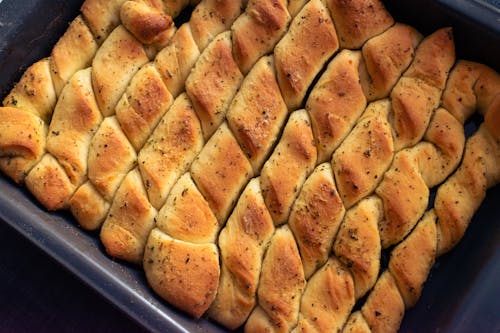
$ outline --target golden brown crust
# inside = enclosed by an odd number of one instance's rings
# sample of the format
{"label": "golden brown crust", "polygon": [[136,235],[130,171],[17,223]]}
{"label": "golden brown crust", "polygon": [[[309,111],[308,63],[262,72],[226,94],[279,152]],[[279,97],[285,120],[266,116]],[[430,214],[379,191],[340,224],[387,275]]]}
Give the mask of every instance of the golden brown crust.
{"label": "golden brown crust", "polygon": [[131,170],[136,162],[137,158],[135,151],[118,124],[116,117],[110,117],[104,119],[96,133],[92,139],[89,150],[88,165],[88,175],[89,179],[99,192],[104,196],[107,201],[111,201],[117,188],[129,170]]}
{"label": "golden brown crust", "polygon": [[289,216],[292,205],[299,193],[300,189],[306,178],[312,171],[316,163],[317,154],[309,119],[306,110],[300,110],[292,113],[285,127],[281,138],[273,153],[264,165],[261,173],[260,182],[264,199],[274,221],[275,225],[283,224]]}
{"label": "golden brown crust", "polygon": [[259,306],[255,308],[246,323],[245,331],[253,331],[253,326],[259,327],[268,331],[283,332],[287,332],[296,326],[299,312],[300,301],[305,285],[305,279],[298,249],[290,229],[286,225],[277,229],[271,240],[263,261],[258,291]]}
{"label": "golden brown crust", "polygon": [[90,68],[76,72],[62,91],[59,99],[54,110],[47,137],[47,151],[53,155],[59,162],[65,171],[73,185],[78,186],[85,180],[87,172],[88,149],[92,138],[102,120],[102,116],[98,108],[92,88]]}
{"label": "golden brown crust", "polygon": [[170,190],[179,177],[188,169],[196,155],[200,152],[203,146],[203,138],[200,124],[190,102],[185,94],[177,98],[172,106],[164,116],[143,148],[139,153],[138,160],[138,164],[148,193],[149,199],[156,209],[160,209],[164,203]]}
{"label": "golden brown crust", "polygon": [[170,43],[163,49],[159,52],[155,58],[154,63],[156,67],[161,75],[164,82],[170,92],[174,96],[178,96],[184,88],[184,82],[188,76],[200,55],[200,53],[192,35],[190,25],[186,23],[181,26],[176,32]]}
{"label": "golden brown crust", "polygon": [[112,31],[120,22],[120,8],[126,0],[85,0],[81,8],[81,11],[90,29],[93,33],[98,43],[101,44],[108,36]]}
{"label": "golden brown crust", "polygon": [[122,6],[120,10],[120,19],[123,25],[142,43],[148,45],[154,44],[158,49],[165,45],[172,36],[175,31],[174,23],[171,16],[166,15],[157,8],[155,8],[146,3],[134,1],[126,1]]}
{"label": "golden brown crust", "polygon": [[382,274],[366,302],[361,309],[362,313],[372,332],[375,333],[397,332],[400,326],[404,314],[405,308],[404,303],[392,274],[388,270]]}
{"label": "golden brown crust", "polygon": [[241,13],[243,6],[243,0],[205,0],[198,5],[193,11],[189,22],[192,32],[193,37],[200,50],[204,50],[215,37],[224,31],[228,30],[234,21]]}
{"label": "golden brown crust", "polygon": [[353,276],[354,282],[356,300],[362,297],[367,291],[371,289],[377,280],[380,267],[380,237],[378,231],[378,223],[382,217],[382,203],[377,197],[374,196],[364,199],[351,209],[347,211],[343,222],[337,235],[333,248],[336,257],[349,269]]}
{"label": "golden brown crust", "polygon": [[345,206],[348,208],[352,206],[357,202],[371,193],[377,186],[382,179],[382,176],[391,164],[394,152],[392,132],[391,127],[388,121],[391,104],[388,100],[381,100],[370,104],[365,111],[354,128],[334,153],[332,159],[332,164],[338,189]]}
{"label": "golden brown crust", "polygon": [[244,13],[238,17],[231,27],[232,33],[233,51],[234,57],[240,68],[242,73],[246,74],[260,57],[272,51],[276,43],[283,35],[286,31],[288,24],[291,19],[286,7],[287,1],[283,0],[250,0]]}
{"label": "golden brown crust", "polygon": [[494,110],[494,100],[499,99],[500,91],[500,75],[490,68],[486,66],[473,62],[462,60],[458,60],[450,74],[442,98],[442,105],[463,124],[476,110],[482,114],[487,116],[489,109]]}
{"label": "golden brown crust", "polygon": [[92,63],[92,76],[94,92],[101,111],[106,117],[114,114],[114,108],[123,94],[133,76],[139,69],[144,64],[149,60],[142,45],[122,26],[118,26],[109,36],[97,51]]}
{"label": "golden brown crust", "polygon": [[411,155],[406,153],[406,151],[400,151],[395,157],[390,169],[385,174],[383,180],[375,191],[383,201],[385,218],[379,224],[379,228],[382,247],[386,248],[401,241],[411,230],[425,211],[428,205],[429,189],[422,178],[415,162]]}
{"label": "golden brown crust", "polygon": [[306,108],[311,118],[312,127],[318,150],[318,162],[323,162],[330,159],[333,152],[347,135],[354,125],[356,121],[366,108],[366,99],[363,93],[360,83],[360,74],[358,69],[361,64],[361,53],[347,50],[343,50],[330,62],[326,70],[321,76],[318,82],[314,87],[310,94],[306,104]]}
{"label": "golden brown crust", "polygon": [[368,39],[381,33],[393,25],[394,21],[390,14],[386,10],[382,2],[378,0],[327,0],[326,2],[335,23],[341,47],[351,49],[359,49]]}
{"label": "golden brown crust", "polygon": [[142,262],[144,249],[148,235],[154,226],[154,219],[157,214],[157,212],[148,201],[146,192],[144,188],[140,174],[137,167],[127,175],[117,191],[108,215],[101,228],[100,237],[102,242],[110,256],[125,260],[130,262],[139,264]]}
{"label": "golden brown crust", "polygon": [[24,73],[19,81],[3,101],[3,106],[15,107],[31,113],[39,117],[45,122],[49,121],[56,102],[56,95],[52,81],[49,58],[45,58],[31,65]]}
{"label": "golden brown crust", "polygon": [[149,62],[137,72],[132,79],[126,91],[116,106],[116,115],[121,127],[136,150],[140,150],[161,118],[165,113],[173,102],[173,98],[164,84],[159,74],[154,66]]}
{"label": "golden brown crust", "polygon": [[228,127],[227,123],[223,123],[212,137],[207,143],[193,163],[190,170],[193,179],[206,199],[220,223],[224,222],[235,204],[244,186],[252,176],[253,171],[251,166]]}
{"label": "golden brown crust", "polygon": [[419,299],[424,283],[427,279],[431,268],[434,263],[437,247],[436,217],[435,213],[431,211],[425,215],[408,237],[395,248],[392,252],[388,268],[395,280],[407,308],[412,307]]}
{"label": "golden brown crust", "polygon": [[159,212],[156,218],[156,227],[168,235],[179,240],[194,243],[215,243],[220,226],[208,204],[199,191],[188,173],[185,173],[174,185],[165,203]]}
{"label": "golden brown crust", "polygon": [[330,56],[338,49],[338,44],[336,32],[328,10],[321,0],[312,0],[306,4],[292,22],[288,31],[276,46],[274,52],[276,64],[278,80],[282,93],[284,99],[289,109],[294,110],[300,107],[307,91],[314,78],[321,69]]}
{"label": "golden brown crust", "polygon": [[236,95],[231,104],[227,113],[227,120],[230,127],[244,152],[250,161],[255,172],[260,171],[261,167],[279,136],[280,131],[288,113],[288,110],[282,98],[276,79],[274,68],[274,62],[272,57],[263,57],[258,62],[244,80],[239,91]]}
{"label": "golden brown crust", "polygon": [[368,100],[372,101],[381,98],[387,97],[390,92],[402,74],[412,62],[416,48],[422,39],[422,35],[413,28],[407,25],[397,23],[381,34],[370,39],[363,45],[362,52],[368,78],[361,81],[364,92]]}
{"label": "golden brown crust", "polygon": [[348,319],[343,329],[342,328],[342,333],[371,333],[371,331],[368,325],[361,312],[360,311],[356,311],[351,314]]}
{"label": "golden brown crust", "polygon": [[25,159],[35,160],[39,158],[43,155],[45,146],[45,139],[47,130],[42,120],[38,117],[21,109],[10,107],[0,107],[0,158],[5,159],[19,157]]}
{"label": "golden brown crust", "polygon": [[330,253],[332,243],[345,214],[345,209],[338,193],[336,187],[333,177],[333,172],[329,164],[325,163],[318,166],[308,178],[305,182],[300,193],[293,206],[288,223],[296,239],[300,251],[306,279],[308,278],[320,267],[326,262]]}
{"label": "golden brown crust", "polygon": [[87,181],[77,189],[70,200],[69,205],[70,211],[82,227],[87,230],[96,230],[100,228],[106,217],[110,207],[110,205],[99,193],[91,183]]}
{"label": "golden brown crust", "polygon": [[392,91],[391,95],[393,118],[392,125],[394,132],[394,143],[396,152],[406,147],[413,146],[421,140],[429,123],[433,111],[438,107],[441,93],[439,89],[424,82],[413,78],[403,77],[398,82]]}
{"label": "golden brown crust", "polygon": [[218,242],[221,253],[222,271],[220,283],[216,298],[209,312],[210,316],[230,329],[235,329],[244,323],[256,303],[256,294],[264,252],[274,231],[274,224],[263,200],[258,179],[252,179],[242,194],[232,214],[228,220],[225,228],[221,231]]}
{"label": "golden brown crust", "polygon": [[52,77],[56,93],[59,95],[65,84],[69,81],[73,74],[79,70],[87,67],[90,65],[98,47],[98,45],[88,27],[81,16],[77,16],[72,22],[64,34],[59,40],[52,50],[50,58],[50,62]]}
{"label": "golden brown crust", "polygon": [[438,256],[448,252],[462,237],[473,215],[486,195],[486,189],[500,180],[500,171],[498,167],[500,161],[499,144],[489,133],[484,124],[467,142],[462,163],[456,172],[443,184],[438,189],[434,205],[438,220]]}
{"label": "golden brown crust", "polygon": [[462,124],[445,109],[439,108],[434,113],[428,128],[424,137],[424,141],[415,146],[413,149],[420,174],[429,188],[433,187],[444,181],[459,164],[462,156],[465,144],[465,136]]}
{"label": "golden brown crust", "polygon": [[143,264],[148,282],[159,295],[173,305],[194,317],[198,318],[206,312],[216,295],[220,273],[217,247],[213,244],[194,244],[175,240],[154,228],[150,235],[146,246]]}
{"label": "golden brown crust", "polygon": [[39,202],[49,210],[58,210],[67,208],[68,202],[76,188],[70,181],[64,170],[54,157],[49,154],[45,154],[40,161],[29,173],[25,179],[26,186]]}
{"label": "golden brown crust", "polygon": [[243,79],[243,76],[233,58],[231,48],[230,32],[226,32],[217,36],[215,40],[209,45],[201,55],[191,73],[188,77],[185,84],[187,93],[192,102],[196,112],[201,122],[205,139],[209,138],[224,120],[227,110]]}
{"label": "golden brown crust", "polygon": [[417,49],[415,59],[404,74],[405,77],[409,77],[421,80],[432,86],[442,90],[444,89],[449,72],[455,61],[455,52],[452,28],[443,28],[438,30],[423,40]]}
{"label": "golden brown crust", "polygon": [[349,272],[342,265],[337,259],[330,259],[326,264],[309,279],[302,297],[298,325],[293,332],[340,332],[350,313],[355,303],[354,292],[354,282]]}

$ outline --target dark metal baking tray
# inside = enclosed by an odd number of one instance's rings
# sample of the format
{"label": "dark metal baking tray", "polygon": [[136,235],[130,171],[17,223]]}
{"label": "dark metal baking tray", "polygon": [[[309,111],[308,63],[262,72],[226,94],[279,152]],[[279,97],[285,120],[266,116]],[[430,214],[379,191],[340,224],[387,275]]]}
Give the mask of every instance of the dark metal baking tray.
{"label": "dark metal baking tray", "polygon": [[[112,260],[105,254],[95,234],[83,231],[68,213],[47,213],[27,191],[0,175],[0,223],[7,223],[142,325],[152,331],[209,332],[223,332],[222,328],[205,319],[195,321],[171,307],[156,296],[147,285],[143,272],[139,268]],[[407,312],[401,327],[401,332],[500,332],[500,213],[500,185],[488,191],[487,198],[475,216],[464,238],[456,248],[448,254],[438,259],[425,286],[423,294],[418,304]],[[30,64],[50,54],[51,48],[78,12],[81,0],[2,0],[0,4],[0,98],[4,97]],[[500,70],[500,11],[496,0],[483,1],[465,0],[421,0],[409,1],[387,0],[386,5],[397,20],[414,26],[426,35],[440,27],[453,26],[457,47],[457,57],[482,62],[496,69]]]}

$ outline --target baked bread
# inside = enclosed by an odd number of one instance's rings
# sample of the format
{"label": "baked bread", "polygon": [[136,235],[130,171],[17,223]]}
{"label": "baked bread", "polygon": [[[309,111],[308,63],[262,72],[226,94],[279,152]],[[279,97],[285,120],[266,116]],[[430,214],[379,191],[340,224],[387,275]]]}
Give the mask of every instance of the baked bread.
{"label": "baked bread", "polygon": [[[23,182],[44,206],[52,210],[69,208],[84,229],[100,229],[101,240],[110,256],[143,265],[149,283],[160,296],[197,319],[205,313],[231,330],[245,324],[245,331],[396,331],[406,308],[415,305],[436,255],[446,252],[462,237],[469,220],[485,195],[485,189],[499,182],[498,160],[500,81],[498,74],[483,65],[459,60],[448,80],[448,74],[454,61],[453,41],[450,29],[442,29],[425,39],[411,27],[395,22],[379,1],[264,0],[234,1],[202,0],[186,23],[176,30],[171,20],[183,7],[198,1],[115,1],[87,0],[82,7],[82,17],[76,18],[48,58],[32,66],[6,98],[1,109],[0,168],[18,182]],[[468,140],[460,168],[450,177],[462,159],[464,147],[463,122],[477,109],[486,120],[477,133]],[[381,249],[395,246],[387,269],[379,277]],[[438,189],[434,209],[426,213],[430,190],[447,179]],[[349,316],[356,302],[368,293],[364,306]]]}

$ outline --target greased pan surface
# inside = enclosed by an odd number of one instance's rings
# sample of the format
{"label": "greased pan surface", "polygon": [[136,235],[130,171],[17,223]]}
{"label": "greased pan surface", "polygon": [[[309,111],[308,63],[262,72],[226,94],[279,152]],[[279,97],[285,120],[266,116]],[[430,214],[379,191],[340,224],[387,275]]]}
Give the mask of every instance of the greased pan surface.
{"label": "greased pan surface", "polygon": [[[68,213],[47,213],[26,190],[15,185],[4,177],[0,177],[0,219],[9,224],[141,324],[151,331],[222,332],[220,327],[206,320],[194,321],[157,298],[147,284],[142,270],[110,260],[105,254],[95,234],[83,232]],[[486,199],[459,245],[448,254],[438,259],[425,286],[422,297],[415,307],[406,313],[401,328],[402,332],[438,331],[443,332],[495,332],[500,330],[500,281],[500,215],[500,208],[495,204],[500,198],[499,186],[489,191]],[[81,1],[39,0],[22,1],[4,0],[0,2],[0,98],[4,97],[23,72],[25,68],[37,60],[49,55],[51,48],[77,14]],[[458,57],[485,63],[498,71],[500,67],[500,11],[485,2],[475,1],[402,1],[393,0],[385,2],[397,21],[411,24],[423,33],[428,34],[439,27],[450,25],[454,27]],[[474,128],[474,124],[469,124],[468,129]]]}

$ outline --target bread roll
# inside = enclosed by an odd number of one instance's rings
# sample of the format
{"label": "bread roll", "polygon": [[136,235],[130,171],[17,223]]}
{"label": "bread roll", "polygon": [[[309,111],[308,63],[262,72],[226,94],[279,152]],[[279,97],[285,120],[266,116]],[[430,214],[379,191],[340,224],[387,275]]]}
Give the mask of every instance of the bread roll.
{"label": "bread roll", "polygon": [[185,23],[178,29],[169,44],[158,53],[154,60],[154,64],[161,75],[164,82],[170,93],[174,96],[178,96],[184,88],[184,83],[200,55],[200,52],[192,35],[190,25],[189,23]]}
{"label": "bread roll", "polygon": [[334,24],[327,9],[321,0],[311,0],[305,5],[293,20],[290,26],[289,30],[276,46],[274,51],[278,80],[284,100],[290,110],[294,110],[300,107],[310,84],[331,55],[338,49],[338,42]]}
{"label": "bread roll", "polygon": [[238,202],[225,227],[221,232],[218,240],[218,244],[221,252],[221,278],[216,298],[209,311],[209,316],[230,329],[235,329],[243,324],[256,304],[256,293],[259,280],[264,252],[274,232],[274,225],[271,217],[265,205],[260,188],[258,177],[249,182]]}
{"label": "bread roll", "polygon": [[81,8],[82,14],[90,29],[93,33],[98,43],[102,44],[110,34],[120,23],[120,8],[126,0],[85,0]]}
{"label": "bread roll", "polygon": [[152,64],[148,63],[140,69],[132,79],[128,87],[116,106],[116,115],[121,127],[134,147],[136,151],[140,150],[162,117],[173,103],[173,98],[162,80],[160,75]]}
{"label": "bread roll", "polygon": [[94,92],[100,109],[104,116],[109,116],[114,114],[114,109],[120,98],[123,94],[133,76],[139,69],[143,65],[149,60],[143,47],[123,26],[118,26],[109,36],[104,42],[98,50],[92,62],[92,76]]}
{"label": "bread roll", "polygon": [[243,0],[206,0],[201,2],[192,12],[190,20],[190,25],[193,37],[200,50],[203,51],[216,36],[223,32],[228,30],[237,17],[241,14],[244,2]]}
{"label": "bread roll", "polygon": [[69,201],[69,207],[71,212],[83,229],[90,230],[96,230],[100,228],[108,213],[110,205],[89,181],[88,181],[78,188]]}
{"label": "bread roll", "polygon": [[275,225],[281,225],[287,221],[292,205],[299,193],[300,189],[308,175],[312,172],[316,162],[316,148],[313,141],[313,136],[308,115],[305,110],[300,110],[291,114],[283,132],[281,139],[270,157],[264,165],[261,172],[260,183],[264,199],[273,219]]}
{"label": "bread roll", "polygon": [[194,180],[200,191],[206,199],[219,222],[223,224],[234,206],[243,188],[253,175],[253,171],[250,163],[239,146],[236,140],[225,122],[206,144],[191,166],[190,172]]}
{"label": "bread roll", "polygon": [[207,202],[199,191],[191,178],[190,173],[184,173],[175,184],[170,193],[165,204],[159,212],[156,218],[156,227],[168,235],[179,240],[194,243],[215,243],[220,226],[215,216],[211,210]]}
{"label": "bread roll", "polygon": [[362,306],[361,311],[369,327],[373,333],[377,333],[396,332],[399,328],[401,322],[405,311],[405,305],[392,274],[388,271],[385,271],[378,280],[373,290],[368,297],[364,305]]}
{"label": "bread roll", "polygon": [[17,108],[9,107],[0,107],[0,159],[4,160],[14,159],[18,157],[29,160],[37,160],[43,155],[45,146],[45,138],[47,130],[42,120],[38,117],[32,114]]}
{"label": "bread roll", "polygon": [[351,207],[361,199],[367,196],[374,190],[381,180],[383,175],[391,164],[394,152],[393,140],[391,128],[389,121],[389,116],[391,108],[391,103],[387,100],[380,100],[369,105],[356,125],[346,138],[334,153],[332,159],[332,165],[335,175],[339,192],[346,208]]}
{"label": "bread roll", "polygon": [[160,209],[164,203],[172,187],[180,176],[187,171],[192,162],[201,150],[204,143],[200,125],[192,106],[186,95],[183,94],[175,100],[173,105],[164,116],[143,148],[139,153],[138,158],[138,163],[148,194],[149,200],[156,209]]}
{"label": "bread roll", "polygon": [[231,28],[232,32],[233,51],[234,57],[240,69],[244,74],[248,73],[257,60],[264,55],[270,52],[286,31],[291,18],[286,7],[288,2],[284,0],[275,0],[271,1],[265,0],[249,0],[246,11],[234,22]]}
{"label": "bread roll", "polygon": [[89,68],[77,72],[63,89],[57,104],[54,110],[47,137],[47,151],[58,160],[68,176],[73,185],[78,186],[86,180],[88,155],[88,147],[93,136],[102,120],[102,116],[98,108],[92,88],[91,77],[91,70]]}
{"label": "bread roll", "polygon": [[397,23],[381,34],[370,39],[363,45],[362,50],[363,58],[366,65],[366,70],[368,78],[361,80],[363,90],[368,100],[371,101],[388,96],[390,92],[402,74],[412,62],[417,47],[423,38],[422,35],[413,28],[405,24]]}
{"label": "bread roll", "polygon": [[345,209],[338,193],[336,187],[333,177],[333,172],[329,164],[325,163],[315,168],[315,169],[305,182],[300,193],[293,206],[288,223],[296,239],[299,248],[304,269],[305,277],[308,278],[319,268],[325,264],[331,251],[331,245],[341,223],[345,213]]}
{"label": "bread roll", "polygon": [[225,32],[217,36],[217,38],[203,52],[185,83],[187,93],[201,122],[205,139],[209,139],[223,121],[229,105],[240,85],[243,77],[236,64],[232,56],[230,32]]}
{"label": "bread roll", "polygon": [[380,268],[380,250],[381,252],[380,237],[378,231],[378,223],[382,216],[382,204],[379,198],[372,196],[361,201],[355,206],[347,211],[334,242],[333,249],[335,255],[343,265],[349,269],[353,277],[354,283],[355,299],[358,300],[370,290],[376,282]]}
{"label": "bread roll", "polygon": [[420,296],[424,282],[426,281],[436,256],[437,244],[436,219],[435,213],[431,211],[425,215],[408,237],[397,246],[392,252],[388,268],[395,280],[407,308],[414,306]]}
{"label": "bread roll", "polygon": [[176,307],[196,318],[201,317],[209,307],[216,295],[220,274],[218,250],[215,244],[194,244],[173,239],[155,228],[150,234],[145,251],[143,263],[147,280],[157,294]]}
{"label": "bread roll", "polygon": [[325,0],[330,11],[336,27],[340,45],[343,48],[354,49],[358,49],[370,38],[383,32],[393,25],[394,21],[390,14],[386,10],[382,2],[378,0],[356,0],[347,2],[343,0]]}
{"label": "bread roll", "polygon": [[348,317],[355,302],[354,293],[354,284],[353,279],[349,273],[338,260],[332,258],[319,270],[311,277],[308,282],[301,300],[301,304],[298,325],[292,332],[340,332]]}
{"label": "bread roll", "polygon": [[56,101],[56,93],[51,79],[50,62],[47,57],[33,64],[25,71],[20,80],[3,100],[3,106],[10,107],[15,107],[40,117],[44,122],[48,122],[52,114]]}
{"label": "bread roll", "polygon": [[174,23],[172,17],[162,12],[161,8],[155,8],[148,3],[133,1],[127,1],[121,6],[120,13],[120,19],[124,27],[128,30],[142,43],[146,45],[152,45],[158,50],[164,47],[171,38],[175,31]]}
{"label": "bread roll", "polygon": [[58,210],[67,208],[69,198],[70,198],[76,188],[71,182],[62,166],[57,161],[51,154],[45,154],[40,161],[31,170],[25,179],[26,186],[39,202],[40,202],[49,210]]}
{"label": "bread roll", "polygon": [[330,159],[332,153],[344,139],[352,128],[356,121],[366,108],[366,100],[360,81],[360,76],[359,69],[362,64],[361,52],[343,50],[329,63],[327,68],[321,76],[308,97],[306,105],[306,109],[310,115],[313,131],[317,146],[318,152],[318,162],[323,162]]}
{"label": "bread roll", "polygon": [[290,229],[286,225],[276,230],[271,240],[263,261],[258,291],[258,296],[259,304],[252,312],[245,325],[245,332],[265,331],[282,332],[288,332],[297,325],[301,297],[305,286],[305,279],[298,249]]}
{"label": "bread roll", "polygon": [[101,228],[100,237],[109,255],[113,257],[121,259],[138,264],[142,262],[144,249],[148,235],[154,226],[154,219],[157,213],[148,200],[139,171],[136,167],[132,172],[128,173],[116,193],[116,197],[111,207],[108,215]]}
{"label": "bread roll", "polygon": [[55,90],[58,95],[73,75],[76,72],[91,65],[92,60],[98,48],[98,45],[92,33],[81,16],[77,16],[72,22],[62,37],[61,37],[52,50],[50,60],[51,72]]}
{"label": "bread roll", "polygon": [[104,197],[107,201],[111,201],[118,187],[127,174],[134,166],[137,160],[135,151],[123,132],[120,127],[116,117],[109,117],[104,119],[92,140],[89,148],[88,167],[88,178],[96,188]]}
{"label": "bread roll", "polygon": [[273,56],[261,58],[245,78],[240,89],[233,100],[227,113],[227,119],[229,127],[252,165],[254,172],[259,172],[266,158],[267,158],[279,136],[280,131],[285,121],[288,114],[288,110],[283,100],[277,83]]}

